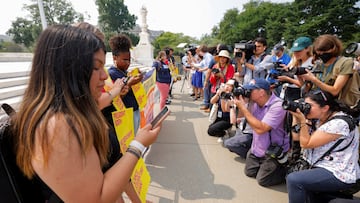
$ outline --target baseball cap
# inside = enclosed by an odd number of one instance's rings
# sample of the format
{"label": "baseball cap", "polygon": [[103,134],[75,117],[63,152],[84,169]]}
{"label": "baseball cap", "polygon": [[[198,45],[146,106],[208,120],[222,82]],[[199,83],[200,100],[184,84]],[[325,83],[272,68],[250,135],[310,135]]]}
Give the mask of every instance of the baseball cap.
{"label": "baseball cap", "polygon": [[244,89],[252,90],[255,89],[259,89],[270,90],[270,83],[266,80],[262,78],[254,78],[256,79],[252,79],[249,83],[249,84],[243,86]]}
{"label": "baseball cap", "polygon": [[284,50],[284,47],[280,44],[276,44],[273,49],[275,51]]}
{"label": "baseball cap", "polygon": [[291,49],[292,52],[296,51],[300,51],[306,48],[312,44],[312,40],[308,37],[299,37],[299,38],[295,40]]}

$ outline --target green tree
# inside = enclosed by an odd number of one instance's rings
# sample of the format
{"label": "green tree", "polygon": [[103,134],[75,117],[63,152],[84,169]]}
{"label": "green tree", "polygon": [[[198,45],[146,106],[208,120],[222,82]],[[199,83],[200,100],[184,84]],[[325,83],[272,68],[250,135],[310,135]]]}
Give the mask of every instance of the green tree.
{"label": "green tree", "polygon": [[[31,4],[25,4],[23,8],[30,13],[26,18],[22,18],[18,17],[15,21],[12,22],[12,26],[6,33],[9,35],[13,36],[14,42],[24,44],[26,47],[31,48],[42,30],[41,25],[40,13],[38,7],[37,0],[31,0]],[[67,0],[43,0],[44,11],[47,22],[48,25],[61,24],[70,24],[84,20],[83,14],[76,12],[73,8],[71,3]]]}
{"label": "green tree", "polygon": [[123,33],[123,32],[131,30],[135,25],[136,21],[136,16],[130,14],[126,5],[125,5],[123,0],[96,0],[96,5],[98,6],[99,18],[98,17],[99,24],[101,28],[104,32],[112,32]]}
{"label": "green tree", "polygon": [[17,18],[16,20],[12,22],[12,28],[9,29],[6,33],[7,35],[11,35],[13,39],[14,42],[20,44],[24,44],[24,46],[28,47],[28,48],[32,46],[40,32],[41,28],[32,21],[24,18]]}
{"label": "green tree", "polygon": [[174,49],[174,53],[177,54],[184,52],[185,51],[181,48],[177,48],[177,44],[178,45],[181,43],[186,43],[190,44],[193,43],[197,43],[198,41],[194,38],[187,36],[182,33],[178,33],[164,32],[152,42],[152,44],[154,47],[154,56],[157,56],[158,52],[166,47],[170,47]]}
{"label": "green tree", "polygon": [[316,1],[304,0],[295,0],[291,5],[292,15],[289,15],[289,20],[287,23],[287,27],[292,27],[284,33],[287,38],[295,38],[299,36],[309,36],[313,38],[323,34],[335,34],[344,42],[354,39],[354,33],[360,33],[360,27],[359,23],[360,13],[360,8],[355,5],[360,1],[356,0],[320,0]]}

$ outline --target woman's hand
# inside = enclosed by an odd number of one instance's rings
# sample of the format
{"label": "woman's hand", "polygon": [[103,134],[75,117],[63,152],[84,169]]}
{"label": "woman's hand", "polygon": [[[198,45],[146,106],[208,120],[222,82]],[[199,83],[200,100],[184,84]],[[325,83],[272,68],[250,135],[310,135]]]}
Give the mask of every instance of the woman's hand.
{"label": "woman's hand", "polygon": [[295,119],[296,123],[301,123],[305,124],[306,123],[306,119],[305,115],[301,112],[299,108],[297,108],[296,111],[297,112],[289,111],[293,116]]}
{"label": "woman's hand", "polygon": [[139,141],[141,143],[146,147],[150,145],[155,142],[157,138],[161,128],[161,124],[157,127],[153,129],[152,128],[151,124],[147,124],[142,128],[139,129],[135,137],[135,140]]}
{"label": "woman's hand", "polygon": [[111,90],[112,94],[117,95],[119,95],[121,91],[125,84],[124,85],[123,79],[117,78],[119,79],[114,80],[116,81],[114,82]]}
{"label": "woman's hand", "polygon": [[301,79],[308,81],[311,81],[312,82],[316,80],[316,77],[313,73],[312,74],[310,70],[306,69],[304,70],[308,73],[301,75]]}

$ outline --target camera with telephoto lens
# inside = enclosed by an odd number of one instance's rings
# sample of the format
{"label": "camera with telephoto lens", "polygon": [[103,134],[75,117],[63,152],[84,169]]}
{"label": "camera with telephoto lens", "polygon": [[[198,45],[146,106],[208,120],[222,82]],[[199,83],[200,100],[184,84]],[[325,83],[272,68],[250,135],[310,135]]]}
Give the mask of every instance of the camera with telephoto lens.
{"label": "camera with telephoto lens", "polygon": [[278,79],[279,76],[286,76],[292,78],[294,78],[295,75],[302,75],[307,73],[307,70],[314,74],[322,73],[322,72],[319,65],[312,66],[308,67],[294,67],[291,69],[287,71],[280,65],[283,63],[279,62],[274,62],[274,67],[269,70],[268,76],[267,80],[268,80],[270,84],[275,85],[277,86],[282,84]]}
{"label": "camera with telephoto lens", "polygon": [[351,43],[346,47],[345,52],[348,54],[353,54],[357,56],[359,56],[360,54],[360,43],[352,42],[354,43]]}
{"label": "camera with telephoto lens", "polygon": [[284,164],[286,163],[288,159],[287,154],[286,152],[283,152],[283,148],[280,146],[276,144],[271,144],[267,150],[266,150],[265,154],[270,157],[276,159],[280,164]]}
{"label": "camera with telephoto lens", "polygon": [[233,94],[235,97],[239,97],[240,95],[247,98],[250,98],[251,90],[245,89],[241,86],[239,86],[235,88],[234,87]]}
{"label": "camera with telephoto lens", "polygon": [[294,112],[296,112],[296,109],[299,109],[305,115],[306,115],[310,112],[311,108],[311,106],[310,104],[303,101],[303,99],[302,99],[298,101],[283,100],[282,106],[284,110],[288,110]]}
{"label": "camera with telephoto lens", "polygon": [[247,42],[243,40],[242,40],[238,43],[233,44],[236,51],[235,52],[235,57],[237,57],[241,58],[242,56],[242,52],[245,52],[245,59],[248,60],[249,60],[254,53],[254,51],[256,48],[255,44],[251,41]]}
{"label": "camera with telephoto lens", "polygon": [[228,99],[229,100],[233,98],[233,94],[231,93],[223,92],[222,91],[220,95],[221,99]]}

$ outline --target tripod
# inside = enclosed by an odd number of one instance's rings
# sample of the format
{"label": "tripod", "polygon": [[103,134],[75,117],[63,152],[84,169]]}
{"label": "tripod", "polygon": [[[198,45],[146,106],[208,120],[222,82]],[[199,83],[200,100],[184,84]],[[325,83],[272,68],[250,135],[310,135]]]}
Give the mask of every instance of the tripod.
{"label": "tripod", "polygon": [[182,94],[183,92],[183,90],[186,79],[187,81],[190,73],[188,72],[190,71],[186,71],[184,75],[184,78],[182,82],[181,89],[180,90]]}

